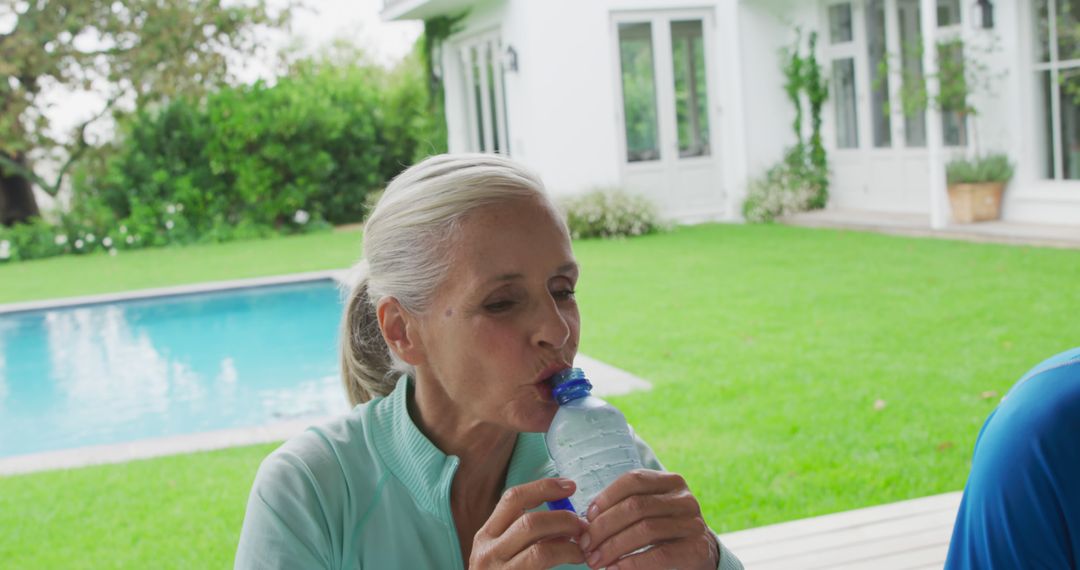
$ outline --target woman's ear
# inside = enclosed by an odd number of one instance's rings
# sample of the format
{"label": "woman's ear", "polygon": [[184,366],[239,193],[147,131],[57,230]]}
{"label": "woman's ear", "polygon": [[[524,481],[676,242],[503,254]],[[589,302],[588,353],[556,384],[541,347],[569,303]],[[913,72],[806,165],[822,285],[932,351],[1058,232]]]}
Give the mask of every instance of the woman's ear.
{"label": "woman's ear", "polygon": [[377,303],[376,312],[380,329],[384,339],[390,350],[406,363],[415,366],[424,362],[425,356],[419,333],[419,327],[415,316],[405,309],[395,297],[385,297]]}

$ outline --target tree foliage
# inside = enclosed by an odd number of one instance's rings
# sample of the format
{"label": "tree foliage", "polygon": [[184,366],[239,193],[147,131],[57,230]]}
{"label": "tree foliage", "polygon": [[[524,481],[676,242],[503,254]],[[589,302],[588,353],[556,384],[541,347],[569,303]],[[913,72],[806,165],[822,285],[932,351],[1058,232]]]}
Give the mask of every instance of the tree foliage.
{"label": "tree foliage", "polygon": [[[36,213],[32,195],[26,196],[29,181],[55,196],[71,166],[93,147],[86,129],[97,120],[114,115],[124,103],[141,107],[150,103],[200,95],[230,79],[230,60],[258,49],[255,33],[262,26],[279,26],[288,20],[289,7],[272,12],[262,0],[0,0],[0,205],[0,219],[5,223],[20,221]],[[57,93],[82,91],[98,93],[104,102],[69,132],[60,132],[49,118],[50,97]],[[33,168],[32,158],[46,158],[60,165],[49,179]]]}

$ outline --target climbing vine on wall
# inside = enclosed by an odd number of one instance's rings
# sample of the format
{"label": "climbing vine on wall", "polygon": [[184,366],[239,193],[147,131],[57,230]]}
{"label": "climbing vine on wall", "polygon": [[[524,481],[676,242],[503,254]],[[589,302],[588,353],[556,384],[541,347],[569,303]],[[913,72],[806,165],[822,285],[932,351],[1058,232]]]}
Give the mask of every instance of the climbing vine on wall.
{"label": "climbing vine on wall", "polygon": [[440,59],[442,47],[447,38],[461,30],[461,23],[469,12],[463,12],[456,15],[435,17],[424,21],[424,33],[421,40],[421,50],[430,102],[430,111],[436,118],[439,131],[437,138],[442,144],[441,148],[432,149],[433,153],[445,152],[447,143],[447,130],[445,116],[444,92]]}

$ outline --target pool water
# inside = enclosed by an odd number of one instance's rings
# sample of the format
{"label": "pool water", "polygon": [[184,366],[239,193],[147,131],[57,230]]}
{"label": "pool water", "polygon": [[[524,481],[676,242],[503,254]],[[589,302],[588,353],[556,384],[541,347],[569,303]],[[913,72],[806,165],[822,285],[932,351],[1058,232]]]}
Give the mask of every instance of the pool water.
{"label": "pool water", "polygon": [[339,320],[343,309],[338,288],[331,280],[309,282],[0,315],[0,457],[217,430],[265,425],[280,421],[332,414],[347,410],[347,400],[340,383],[337,350]]}

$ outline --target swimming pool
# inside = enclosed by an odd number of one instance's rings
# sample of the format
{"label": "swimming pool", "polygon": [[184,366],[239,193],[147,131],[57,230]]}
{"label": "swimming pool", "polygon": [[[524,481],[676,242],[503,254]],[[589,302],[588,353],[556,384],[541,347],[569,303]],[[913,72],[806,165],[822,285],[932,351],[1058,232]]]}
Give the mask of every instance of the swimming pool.
{"label": "swimming pool", "polygon": [[310,282],[0,314],[0,457],[270,424],[286,420],[324,416],[347,410],[347,400],[340,385],[337,343],[342,304],[336,283],[329,279]]}

